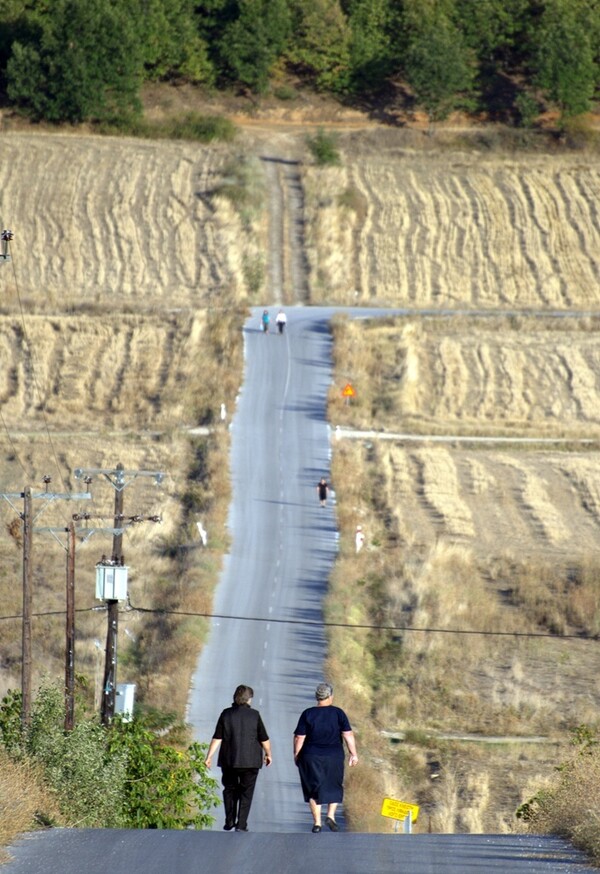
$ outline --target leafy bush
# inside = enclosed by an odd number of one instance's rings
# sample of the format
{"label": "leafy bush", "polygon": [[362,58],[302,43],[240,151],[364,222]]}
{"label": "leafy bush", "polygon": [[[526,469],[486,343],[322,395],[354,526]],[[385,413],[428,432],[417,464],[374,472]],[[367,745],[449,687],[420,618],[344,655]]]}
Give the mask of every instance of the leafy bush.
{"label": "leafy bush", "polygon": [[54,686],[44,686],[39,691],[33,706],[30,724],[21,733],[18,741],[15,718],[20,701],[18,692],[6,696],[0,706],[0,737],[7,755],[15,762],[34,765],[44,785],[54,794],[64,820],[71,826],[143,828],[202,828],[212,823],[213,818],[208,811],[217,804],[216,782],[208,773],[204,764],[205,748],[195,742],[184,750],[163,743],[139,717],[126,724],[118,716],[107,729],[91,718],[79,720],[71,732],[64,732],[64,700],[62,690]]}
{"label": "leafy bush", "polygon": [[310,151],[317,164],[321,166],[326,165],[341,165],[341,160],[337,145],[336,138],[322,129],[320,129],[315,136],[307,138],[307,144]]}
{"label": "leafy bush", "polygon": [[180,139],[193,140],[205,143],[215,141],[230,142],[235,138],[236,132],[235,125],[229,119],[218,116],[208,116],[195,113],[189,113],[180,120],[175,120],[167,126],[166,135],[173,139]]}
{"label": "leafy bush", "polygon": [[526,823],[531,832],[558,834],[568,838],[592,857],[596,862],[600,862],[600,818],[598,814],[600,807],[600,739],[596,731],[586,726],[579,726],[573,733],[573,742],[577,750],[572,758],[557,768],[557,776],[550,787],[541,790],[532,798],[519,807],[516,816]]}
{"label": "leafy bush", "polygon": [[208,774],[204,761],[207,746],[194,742],[184,751],[165,745],[137,718],[128,723],[116,719],[109,733],[109,749],[118,758],[124,757],[126,764],[126,777],[123,789],[123,815],[128,828],[158,828],[179,829],[192,827],[198,829],[211,825],[214,819],[207,811],[220,802],[215,792],[218,783]]}

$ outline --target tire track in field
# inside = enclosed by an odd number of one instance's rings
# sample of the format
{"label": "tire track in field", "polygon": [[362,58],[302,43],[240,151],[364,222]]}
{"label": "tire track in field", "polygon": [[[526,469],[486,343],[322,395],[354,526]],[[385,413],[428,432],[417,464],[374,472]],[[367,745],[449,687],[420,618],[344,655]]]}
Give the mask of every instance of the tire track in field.
{"label": "tire track in field", "polygon": [[269,195],[269,282],[271,299],[278,303],[309,303],[308,275],[309,271],[305,245],[304,193],[300,161],[286,156],[262,156],[263,167],[265,171]]}
{"label": "tire track in field", "polygon": [[308,276],[309,270],[305,244],[305,215],[304,192],[300,161],[293,160],[284,162],[282,172],[285,195],[286,213],[288,219],[286,225],[285,251],[289,253],[287,260],[292,302],[297,303],[305,304],[309,302]]}

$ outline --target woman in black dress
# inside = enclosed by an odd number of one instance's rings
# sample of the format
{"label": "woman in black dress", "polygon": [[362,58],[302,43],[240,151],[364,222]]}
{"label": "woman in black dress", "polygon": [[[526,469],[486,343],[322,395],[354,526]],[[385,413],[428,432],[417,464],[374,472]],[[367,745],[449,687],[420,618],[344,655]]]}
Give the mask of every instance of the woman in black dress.
{"label": "woman in black dress", "polygon": [[326,824],[331,831],[340,830],[335,818],[337,806],[343,799],[344,753],[344,742],[348,751],[350,768],[358,763],[354,735],[347,717],[343,710],[333,705],[333,690],[330,684],[322,683],[317,686],[315,694],[317,705],[305,710],[301,715],[294,733],[294,759],[299,769],[304,800],[309,803],[314,823],[312,830],[316,834],[322,830],[322,819],[321,804],[327,804]]}

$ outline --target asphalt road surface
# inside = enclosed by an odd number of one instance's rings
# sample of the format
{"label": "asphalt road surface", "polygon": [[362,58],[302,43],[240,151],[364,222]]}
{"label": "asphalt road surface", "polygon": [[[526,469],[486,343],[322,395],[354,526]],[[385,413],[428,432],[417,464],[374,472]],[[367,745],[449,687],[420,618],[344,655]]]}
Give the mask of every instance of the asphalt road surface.
{"label": "asphalt road surface", "polygon": [[157,874],[300,874],[325,871],[329,874],[470,874],[585,874],[593,870],[581,862],[580,855],[560,839],[502,835],[375,835],[339,833],[303,834],[273,834],[146,830],[57,830],[28,836],[12,849],[15,858],[0,870],[5,874]]}
{"label": "asphalt road surface", "polygon": [[[233,501],[229,520],[232,544],[216,594],[211,633],[194,678],[188,716],[198,740],[209,741],[220,710],[230,704],[234,688],[241,682],[255,687],[254,705],[261,711],[272,739],[274,763],[260,773],[247,834],[223,833],[221,808],[213,831],[53,830],[27,835],[10,849],[14,858],[1,869],[4,874],[227,874],[235,870],[247,874],[299,874],[325,868],[328,874],[466,874],[578,874],[592,870],[568,843],[553,837],[501,835],[375,835],[326,832],[312,836],[310,816],[303,801],[291,752],[293,731],[300,711],[313,703],[314,688],[322,678],[326,644],[320,624],[326,581],[338,548],[332,496],[326,509],[320,507],[315,486],[322,475],[329,479],[329,434],[325,417],[326,397],[331,379],[331,340],[327,326],[333,310],[300,308],[288,310],[288,328],[284,336],[261,334],[258,310],[245,326],[246,368],[244,384],[232,424]],[[352,701],[337,701],[352,718]]]}
{"label": "asphalt road surface", "polygon": [[[331,493],[325,509],[318,502],[316,486],[322,475],[329,479],[329,436],[326,418],[326,398],[331,379],[331,338],[328,328],[329,311],[300,308],[287,310],[288,324],[283,336],[277,333],[273,324],[276,310],[271,310],[271,332],[265,335],[260,326],[260,310],[256,310],[245,326],[246,371],[231,429],[233,502],[230,515],[231,547],[216,594],[210,638],[203,651],[193,682],[188,718],[198,740],[210,741],[220,711],[231,704],[233,691],[240,682],[252,686],[255,692],[253,706],[260,710],[271,738],[274,763],[259,774],[248,827],[254,832],[310,831],[312,821],[301,795],[299,780],[292,756],[292,735],[300,712],[314,703],[314,689],[322,679],[326,644],[320,623],[327,578],[336,554],[337,537]],[[337,702],[351,713],[351,702]],[[222,828],[221,809],[214,828]]]}

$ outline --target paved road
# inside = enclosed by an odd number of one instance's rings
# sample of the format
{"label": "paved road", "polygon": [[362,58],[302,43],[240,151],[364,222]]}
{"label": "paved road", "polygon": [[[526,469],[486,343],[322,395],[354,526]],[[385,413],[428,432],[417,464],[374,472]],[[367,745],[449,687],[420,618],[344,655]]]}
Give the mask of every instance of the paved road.
{"label": "paved road", "polygon": [[[209,741],[221,708],[230,705],[233,691],[240,682],[251,685],[255,691],[254,706],[261,711],[272,740],[274,763],[259,775],[249,826],[253,832],[290,832],[309,829],[308,810],[301,797],[298,776],[291,756],[293,731],[300,711],[313,703],[314,687],[322,679],[326,644],[319,628],[301,625],[301,620],[319,621],[327,577],[336,555],[337,537],[332,502],[323,510],[317,499],[316,485],[322,474],[329,478],[329,437],[326,419],[326,398],[331,378],[331,339],[327,324],[332,311],[295,308],[288,310],[288,325],[284,335],[261,333],[258,309],[245,325],[246,372],[232,427],[232,486],[234,498],[229,521],[233,541],[215,597],[215,614],[258,618],[254,621],[214,618],[210,638],[202,654],[193,682],[188,718],[198,740]],[[221,810],[215,828],[222,828]],[[293,620],[296,624],[286,624],[276,620]]]}
{"label": "paved road", "polygon": [[183,831],[56,830],[31,836],[12,849],[14,860],[0,870],[5,874],[162,874],[263,874],[304,874],[308,871],[326,870],[328,874],[431,874],[569,874],[591,874],[591,869],[582,862],[580,855],[560,839],[502,835],[427,835],[297,834],[250,834]]}

